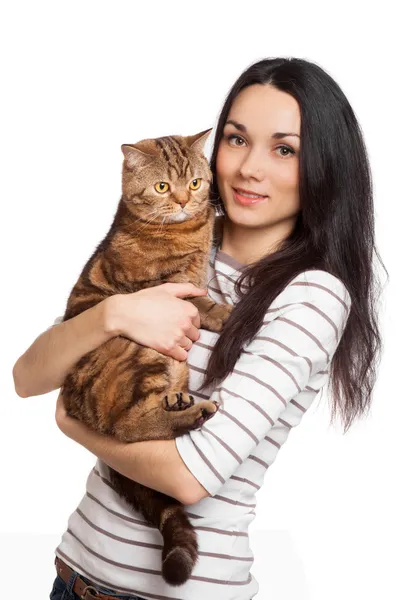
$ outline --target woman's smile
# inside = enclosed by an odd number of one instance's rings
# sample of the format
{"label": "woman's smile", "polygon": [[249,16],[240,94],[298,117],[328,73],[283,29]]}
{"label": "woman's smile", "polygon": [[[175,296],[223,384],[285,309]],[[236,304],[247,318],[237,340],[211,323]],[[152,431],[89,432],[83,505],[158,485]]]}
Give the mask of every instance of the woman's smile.
{"label": "woman's smile", "polygon": [[252,205],[259,204],[266,201],[270,196],[262,196],[252,193],[254,194],[247,193],[241,190],[241,188],[232,188],[235,201],[239,204],[243,206],[248,206]]}

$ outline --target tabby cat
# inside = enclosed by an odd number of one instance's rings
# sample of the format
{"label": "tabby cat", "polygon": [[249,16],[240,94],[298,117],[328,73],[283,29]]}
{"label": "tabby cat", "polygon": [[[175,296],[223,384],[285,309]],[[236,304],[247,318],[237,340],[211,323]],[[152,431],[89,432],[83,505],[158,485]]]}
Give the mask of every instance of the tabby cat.
{"label": "tabby cat", "polygon": [[[207,268],[214,231],[218,220],[208,197],[212,174],[202,149],[211,129],[189,136],[170,136],[144,140],[131,145],[123,145],[122,194],[111,227],[84,267],[68,299],[63,321],[70,319],[111,295],[131,293],[167,282],[189,282],[201,288],[207,287]],[[172,439],[200,426],[217,412],[218,404],[207,400],[197,402],[188,394],[189,372],[187,363],[173,359],[118,335],[82,357],[67,374],[61,389],[68,414],[82,421],[93,430],[113,436],[123,442]],[[181,503],[166,495],[141,485],[110,469],[112,483],[116,492],[160,530],[163,537],[162,576],[170,585],[181,585],[189,578],[198,557],[197,537]],[[205,296],[185,298],[198,308],[202,328],[219,333],[234,307],[227,304],[218,304]]]}

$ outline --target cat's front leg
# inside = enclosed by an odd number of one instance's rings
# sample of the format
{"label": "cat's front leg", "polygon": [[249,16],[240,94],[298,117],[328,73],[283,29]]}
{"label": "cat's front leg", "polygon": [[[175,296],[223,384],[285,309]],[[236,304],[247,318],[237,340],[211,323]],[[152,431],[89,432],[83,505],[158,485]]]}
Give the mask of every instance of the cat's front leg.
{"label": "cat's front leg", "polygon": [[[185,300],[190,302],[198,308],[201,325],[200,323],[201,328],[214,332],[220,332],[224,324],[229,317],[234,307],[232,305],[224,303],[218,303],[214,301],[207,296],[201,296],[197,297],[185,297]],[[189,282],[194,283],[199,287],[204,287],[199,282],[195,283],[196,279],[194,278],[190,279],[185,275],[181,273],[169,277],[168,282],[183,283]]]}
{"label": "cat's front leg", "polygon": [[220,332],[224,324],[229,317],[234,307],[229,304],[220,304],[212,300],[207,296],[200,297],[189,297],[184,299],[194,304],[198,308],[200,319],[200,327],[213,332]]}

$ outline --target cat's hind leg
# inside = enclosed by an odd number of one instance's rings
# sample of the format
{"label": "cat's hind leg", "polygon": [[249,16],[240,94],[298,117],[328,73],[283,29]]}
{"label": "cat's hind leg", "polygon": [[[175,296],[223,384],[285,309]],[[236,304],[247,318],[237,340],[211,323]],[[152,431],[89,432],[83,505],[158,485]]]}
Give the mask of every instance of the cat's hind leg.
{"label": "cat's hind leg", "polygon": [[157,394],[152,394],[137,404],[125,410],[113,425],[111,433],[124,442],[133,442],[151,440],[166,440],[173,439],[191,430],[201,427],[203,423],[213,416],[218,409],[218,403],[204,400],[196,404],[187,405],[185,401],[186,409],[171,408],[172,397],[177,403],[178,393],[172,393],[161,397]]}
{"label": "cat's hind leg", "polygon": [[189,372],[187,363],[170,359],[170,364],[165,364],[166,368],[150,374],[150,365],[142,370],[143,374],[140,383],[136,381],[135,398],[121,407],[113,420],[112,432],[120,441],[129,442],[152,440],[164,440],[173,439],[191,430],[201,427],[205,421],[212,417],[218,409],[218,403],[207,400],[203,400],[195,404],[193,397],[188,392],[188,386]]}

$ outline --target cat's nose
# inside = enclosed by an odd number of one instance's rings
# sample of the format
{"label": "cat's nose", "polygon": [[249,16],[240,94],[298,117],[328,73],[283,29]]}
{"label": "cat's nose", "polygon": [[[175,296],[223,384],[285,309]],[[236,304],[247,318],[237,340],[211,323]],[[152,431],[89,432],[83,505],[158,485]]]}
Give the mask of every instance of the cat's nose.
{"label": "cat's nose", "polygon": [[176,203],[180,204],[182,208],[188,203],[189,199],[190,198],[184,197],[179,197],[179,196],[175,198]]}

